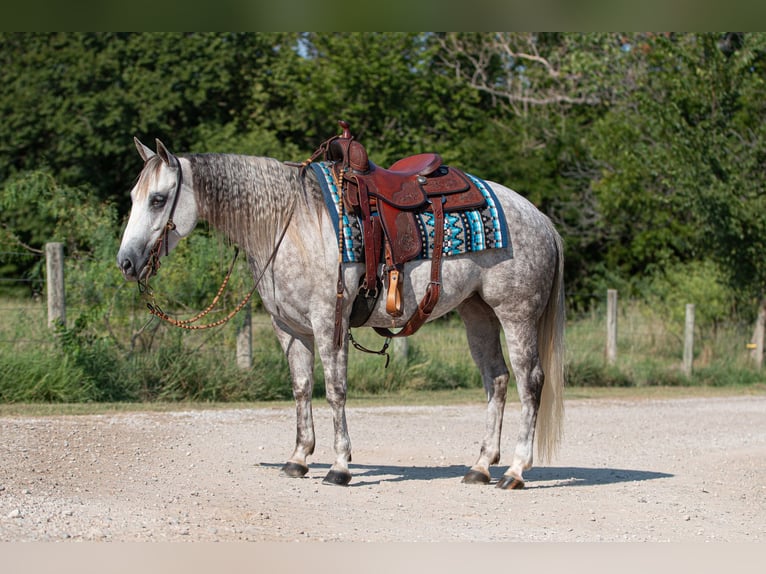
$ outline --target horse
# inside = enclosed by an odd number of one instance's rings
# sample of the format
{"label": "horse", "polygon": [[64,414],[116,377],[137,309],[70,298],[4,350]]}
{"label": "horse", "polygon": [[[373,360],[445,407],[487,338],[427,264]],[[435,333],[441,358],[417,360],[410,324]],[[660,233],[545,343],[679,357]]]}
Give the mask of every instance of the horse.
{"label": "horse", "polygon": [[[273,158],[228,154],[172,154],[158,138],[155,151],[133,138],[144,165],[130,193],[132,205],[116,260],[125,280],[143,282],[156,271],[160,257],[165,257],[202,219],[245,252],[262,302],[288,361],[297,420],[295,448],[279,474],[302,478],[308,471],[308,459],[316,447],[312,409],[315,352],[319,354],[333,423],[335,459],[322,482],[345,487],[353,479],[349,467],[352,456],[346,413],[349,336],[339,345],[333,341],[337,294],[334,278],[338,270],[338,240],[315,173]],[[440,297],[429,321],[456,309],[464,324],[470,353],[480,372],[486,396],[486,424],[478,458],[461,479],[465,484],[491,484],[490,466],[500,462],[502,424],[510,373],[504,358],[501,337],[502,328],[521,406],[519,429],[511,463],[495,486],[502,489],[524,488],[524,472],[533,466],[533,446],[543,462],[554,456],[563,434],[564,320],[563,243],[551,220],[520,194],[500,184],[488,181],[504,214],[512,246],[443,258]],[[397,319],[386,313],[383,300],[375,305],[364,327],[400,328],[416,308],[429,280],[429,261],[417,259],[404,265],[403,315]],[[348,333],[352,304],[365,269],[364,263],[342,263],[343,296],[340,317],[343,333]]]}

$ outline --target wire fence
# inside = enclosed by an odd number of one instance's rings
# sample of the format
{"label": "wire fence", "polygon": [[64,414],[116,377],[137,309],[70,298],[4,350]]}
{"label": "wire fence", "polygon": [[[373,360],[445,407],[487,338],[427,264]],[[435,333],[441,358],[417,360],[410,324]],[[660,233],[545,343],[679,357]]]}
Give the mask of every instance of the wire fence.
{"label": "wire fence", "polygon": [[[44,252],[20,251],[0,251],[0,313],[3,319],[0,323],[0,347],[8,353],[31,347],[51,347],[57,344],[57,333],[62,328],[72,328],[79,318],[90,314],[93,309],[87,304],[73,304],[67,300],[65,286],[67,261],[63,256],[63,245],[47,244]],[[224,353],[236,358],[239,365],[245,368],[250,366],[253,353],[259,353],[259,347],[252,344],[253,336],[268,338],[268,344],[273,345],[275,341],[269,318],[264,314],[251,314],[249,306],[239,319],[209,330],[185,333],[184,346],[193,352],[220,356]],[[102,293],[104,300],[119,301],[114,309],[108,310],[100,320],[99,329],[105,331],[121,349],[130,352],[161,342],[162,336],[157,334],[164,326],[149,314],[143,301],[128,289],[131,285],[113,288],[114,293]],[[172,331],[173,327],[165,327],[166,333]]]}
{"label": "wire fence", "polygon": [[[606,364],[619,365],[626,355],[666,355],[677,358],[687,376],[691,374],[695,361],[704,363],[711,352],[751,356],[759,369],[764,348],[753,347],[752,326],[739,322],[719,323],[702,331],[694,322],[693,314],[677,324],[647,319],[639,313],[627,313],[631,302],[617,304],[617,293],[611,290],[600,297],[601,303],[593,306],[589,333],[576,332],[570,339],[578,338],[570,346],[579,354],[602,354]],[[62,257],[60,273],[46,264],[52,252],[47,246],[43,253],[27,251],[0,251],[0,313],[3,319],[0,323],[0,345],[6,351],[20,350],[30,346],[53,345],[57,342],[50,312],[58,307],[51,304],[50,298],[52,291],[63,299],[58,303],[64,324],[71,326],[79,317],[92,311],[87,304],[67,304],[63,286],[57,288],[51,281],[65,281],[66,260]],[[246,312],[226,325],[206,331],[188,332],[183,335],[185,347],[199,353],[230,357],[244,368],[250,367],[253,356],[266,348],[271,352],[276,342],[269,317],[263,312],[250,313],[249,307]],[[137,297],[132,306],[123,304],[118,308],[123,317],[105,317],[104,326],[118,346],[129,352],[158,344],[157,321],[150,316]],[[126,294],[130,286],[116,288],[113,299]],[[113,328],[116,323],[129,324],[130,328],[120,330]],[[594,299],[599,299],[598,294],[591,294]]]}

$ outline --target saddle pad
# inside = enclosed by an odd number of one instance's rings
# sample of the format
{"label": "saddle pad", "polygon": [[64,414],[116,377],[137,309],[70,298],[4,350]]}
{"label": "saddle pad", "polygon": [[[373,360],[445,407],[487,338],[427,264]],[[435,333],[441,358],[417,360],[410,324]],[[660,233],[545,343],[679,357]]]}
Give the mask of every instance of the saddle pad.
{"label": "saddle pad", "polygon": [[[486,206],[482,209],[445,213],[445,226],[443,254],[447,256],[462,254],[495,248],[504,248],[510,245],[505,217],[492,189],[485,181],[466,173],[487,198]],[[360,223],[355,214],[343,210],[342,222],[343,228],[343,262],[364,262],[363,236]],[[341,206],[340,190],[336,186],[327,162],[317,162],[309,165],[316,173],[337,236],[340,222]],[[434,249],[434,214],[430,212],[414,213],[422,247],[420,259],[429,259]]]}

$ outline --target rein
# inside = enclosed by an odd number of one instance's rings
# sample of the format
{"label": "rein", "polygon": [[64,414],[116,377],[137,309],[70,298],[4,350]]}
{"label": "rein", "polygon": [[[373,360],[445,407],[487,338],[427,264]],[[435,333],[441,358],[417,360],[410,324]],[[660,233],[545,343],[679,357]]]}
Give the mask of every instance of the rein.
{"label": "rein", "polygon": [[151,299],[146,304],[150,314],[176,327],[188,330],[201,330],[218,327],[228,322],[248,304],[266,270],[274,259],[285,235],[292,217],[291,212],[274,248],[250,291],[238,305],[226,316],[214,322],[198,325],[193,324],[209,314],[217,304],[231,277],[239,252],[239,247],[235,248],[234,256],[224,279],[211,303],[202,311],[190,319],[180,320],[170,317],[156,302],[153,291],[148,282],[150,278],[156,274],[160,267],[160,257],[164,246],[166,257],[169,251],[168,243],[168,234],[177,228],[173,220],[183,180],[182,169],[178,157],[172,156],[178,169],[178,174],[173,201],[167,222],[163,231],[152,248],[147,265],[148,269],[143,279],[139,279],[138,284],[139,292]]}
{"label": "rein", "polygon": [[192,318],[184,320],[178,320],[171,317],[161,309],[154,299],[154,293],[149,287],[147,283],[144,283],[142,293],[146,293],[151,300],[147,302],[147,306],[149,313],[170,324],[176,327],[188,330],[200,330],[217,327],[223,325],[235,316],[249,301],[255,291],[258,281],[241,302],[225,317],[214,322],[200,325],[192,325],[210,313],[218,302],[229,281],[234,268],[235,263],[240,250],[236,248],[232,262],[225,277],[214,298],[209,306]]}

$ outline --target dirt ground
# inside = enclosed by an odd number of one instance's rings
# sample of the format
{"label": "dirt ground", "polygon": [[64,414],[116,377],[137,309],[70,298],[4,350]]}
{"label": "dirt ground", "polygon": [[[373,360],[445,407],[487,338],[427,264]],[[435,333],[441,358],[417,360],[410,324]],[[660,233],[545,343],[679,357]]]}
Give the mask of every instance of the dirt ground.
{"label": "dirt ground", "polygon": [[[556,460],[528,471],[524,491],[503,491],[490,486],[464,486],[460,478],[477,457],[484,426],[483,405],[424,407],[352,407],[347,410],[353,447],[352,484],[345,488],[321,484],[332,458],[330,412],[322,402],[314,406],[318,444],[308,476],[293,480],[279,475],[294,442],[294,412],[288,408],[240,409],[98,415],[0,418],[0,541],[378,541],[526,541],[651,541],[692,542],[701,541],[762,542],[766,540],[766,396],[732,397],[653,400],[580,399],[566,402],[565,437]],[[509,464],[518,416],[518,402],[507,405],[501,465],[493,468],[493,484]]]}

